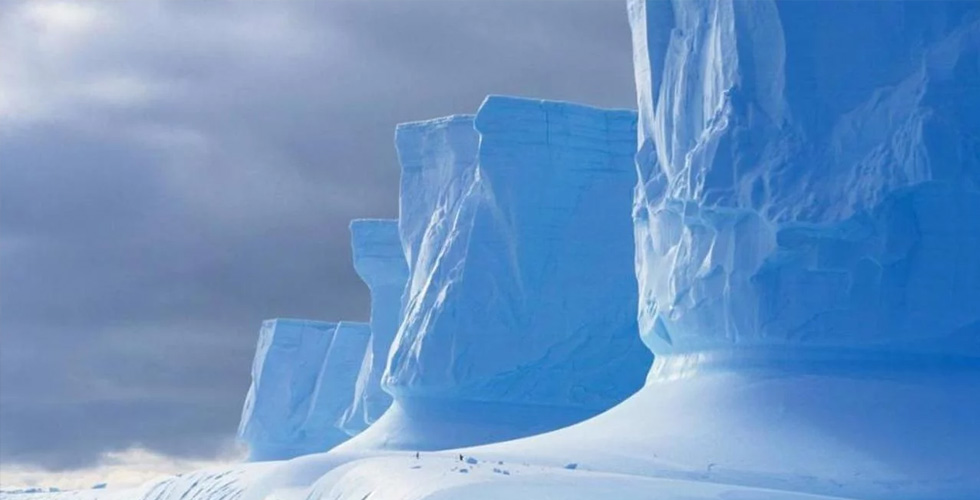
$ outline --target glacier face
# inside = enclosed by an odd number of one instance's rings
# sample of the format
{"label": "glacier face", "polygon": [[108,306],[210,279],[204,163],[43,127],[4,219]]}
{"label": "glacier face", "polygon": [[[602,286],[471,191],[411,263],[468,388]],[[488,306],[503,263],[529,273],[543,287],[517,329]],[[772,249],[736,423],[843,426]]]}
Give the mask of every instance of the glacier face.
{"label": "glacier face", "polygon": [[813,1],[774,2],[632,0],[629,4],[639,109],[638,185],[634,204],[640,330],[645,342],[657,355],[759,346],[901,351],[980,356],[980,219],[980,34],[980,5],[975,2],[837,2],[832,9]]}
{"label": "glacier face", "polygon": [[389,407],[392,398],[381,388],[381,381],[387,361],[390,348],[401,319],[402,299],[408,275],[408,270],[398,231],[398,221],[394,219],[356,219],[350,225],[352,251],[355,270],[368,287],[371,293],[370,336],[355,386],[354,401],[344,416],[342,427],[352,434],[360,431],[377,420]]}
{"label": "glacier face", "polygon": [[402,169],[400,231],[410,271],[404,318],[395,341],[384,380],[385,387],[399,400],[401,410],[417,407],[419,401],[435,400],[446,409],[467,401],[481,405],[500,404],[544,409],[565,408],[577,410],[577,419],[607,409],[639,388],[651,359],[637,338],[629,194],[634,184],[635,112],[603,110],[565,103],[492,96],[486,99],[476,116],[459,116],[398,126],[396,144]]}
{"label": "glacier face", "polygon": [[367,324],[348,322],[338,323],[291,319],[274,319],[263,322],[252,370],[252,383],[245,401],[238,435],[249,447],[249,460],[279,460],[327,450],[350,437],[340,429],[340,421],[353,399],[354,383],[368,342],[370,331]]}
{"label": "glacier face", "polygon": [[[358,394],[356,389],[361,367],[372,336],[371,325],[364,323],[343,321],[337,323],[330,345],[325,355],[315,383],[309,410],[303,428],[306,436],[319,436],[334,435],[338,429],[343,430],[350,436],[363,429],[348,430],[344,425]],[[318,450],[325,451],[329,446]]]}

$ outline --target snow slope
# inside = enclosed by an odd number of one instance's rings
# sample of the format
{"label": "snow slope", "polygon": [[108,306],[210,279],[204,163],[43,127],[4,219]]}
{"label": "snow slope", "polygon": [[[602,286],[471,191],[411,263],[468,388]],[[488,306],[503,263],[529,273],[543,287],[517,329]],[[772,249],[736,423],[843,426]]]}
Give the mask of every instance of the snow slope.
{"label": "snow slope", "polygon": [[106,487],[81,490],[28,494],[0,491],[0,500],[186,500],[234,500],[241,497],[243,492],[254,486],[256,482],[266,472],[274,468],[276,462],[242,463],[231,467],[222,467],[198,470],[184,474],[152,480],[141,486],[133,488],[113,488],[111,484]]}
{"label": "snow slope", "polygon": [[[980,431],[975,418],[980,409],[980,362],[923,357],[911,360],[885,355],[874,359],[850,357],[842,351],[794,355],[658,357],[646,386],[623,403],[590,420],[552,432],[512,441],[444,452],[422,453],[418,462],[412,453],[337,450],[282,463],[243,498],[362,498],[369,493],[373,499],[485,498],[478,495],[505,494],[521,498],[602,498],[615,492],[615,498],[756,499],[841,498],[872,500],[973,500],[980,491],[980,466],[975,458]],[[477,464],[457,461],[460,453]]]}
{"label": "snow slope", "polygon": [[358,461],[339,468],[326,475],[310,489],[307,498],[316,499],[339,498],[376,498],[406,500],[466,500],[535,499],[589,500],[604,498],[620,500],[676,499],[681,500],[827,500],[844,498],[722,484],[700,480],[686,480],[600,472],[581,469],[577,464],[567,464],[560,468],[497,460],[487,455],[469,456],[461,462],[448,454],[423,456],[418,459],[408,456],[391,456]]}

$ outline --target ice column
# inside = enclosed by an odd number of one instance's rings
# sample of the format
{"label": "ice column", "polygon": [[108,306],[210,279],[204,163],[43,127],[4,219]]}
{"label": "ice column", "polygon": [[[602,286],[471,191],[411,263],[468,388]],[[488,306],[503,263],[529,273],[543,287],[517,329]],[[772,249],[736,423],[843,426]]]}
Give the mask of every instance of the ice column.
{"label": "ice column", "polygon": [[352,433],[362,430],[379,418],[390,405],[392,399],[381,387],[381,380],[388,358],[388,353],[400,322],[403,295],[407,278],[407,267],[398,232],[398,221],[383,219],[359,219],[351,222],[350,226],[354,266],[358,274],[370,289],[371,296],[370,337],[357,380],[353,404],[344,419],[343,427]]}
{"label": "ice column", "polygon": [[[400,232],[410,271],[404,316],[383,383],[403,408],[446,407],[469,419],[496,418],[500,435],[484,435],[484,439],[505,438],[553,428],[601,412],[639,388],[651,358],[637,339],[635,283],[629,197],[634,184],[635,112],[623,110],[605,110],[558,102],[490,96],[475,117],[457,116],[399,126],[395,137],[402,169]],[[504,413],[519,408],[529,416],[508,429]],[[479,405],[480,411],[467,411],[469,404]]]}
{"label": "ice column", "polygon": [[854,350],[869,355],[888,352],[980,356],[980,151],[980,4],[973,2],[840,2],[836,3],[714,0],[697,2],[629,1],[639,107],[638,185],[634,209],[640,295],[639,320],[643,339],[656,354],[777,350]]}

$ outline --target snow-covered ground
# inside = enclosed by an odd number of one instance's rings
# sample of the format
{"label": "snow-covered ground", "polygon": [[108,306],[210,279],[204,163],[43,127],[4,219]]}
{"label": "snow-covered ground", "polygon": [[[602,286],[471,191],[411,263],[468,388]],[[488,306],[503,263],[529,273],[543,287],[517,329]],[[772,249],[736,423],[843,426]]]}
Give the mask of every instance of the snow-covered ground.
{"label": "snow-covered ground", "polygon": [[527,499],[544,499],[589,500],[601,498],[636,500],[656,498],[675,499],[728,499],[739,498],[793,500],[839,498],[722,484],[698,480],[686,480],[611,473],[582,469],[571,463],[564,467],[550,467],[494,459],[491,455],[466,457],[462,462],[451,455],[440,454],[416,459],[410,456],[388,457],[363,460],[338,469],[324,477],[309,493],[311,498],[376,498],[414,500],[486,499],[493,500],[514,498]]}
{"label": "snow-covered ground", "polygon": [[[466,449],[421,454],[352,450],[346,445],[331,453],[310,456],[283,463],[244,498],[282,497],[284,491],[324,498],[362,498],[369,492],[374,499],[454,498],[467,488],[513,494],[524,490],[525,498],[547,498],[547,486],[565,482],[551,493],[572,489],[591,499],[588,491],[619,491],[623,498],[653,498],[662,490],[665,498],[805,498],[801,492],[832,497],[892,500],[923,498],[972,500],[980,489],[980,461],[974,460],[980,433],[973,417],[980,412],[980,370],[975,360],[963,359],[954,370],[949,360],[897,365],[890,359],[847,359],[843,352],[820,358],[785,358],[779,364],[747,357],[740,359],[663,360],[644,389],[619,406],[589,421],[539,436]],[[739,497],[735,492],[757,491],[759,495]],[[458,463],[460,453],[476,464]]]}
{"label": "snow-covered ground", "polygon": [[[971,500],[980,489],[980,462],[975,459],[980,430],[974,419],[980,412],[980,368],[973,359],[934,360],[896,365],[892,358],[847,360],[843,352],[816,358],[786,357],[774,364],[775,356],[711,359],[661,360],[644,389],[608,412],[586,422],[538,436],[458,450],[414,453],[342,447],[332,452],[305,456],[288,461],[248,464],[195,473],[130,490],[97,490],[30,497],[57,500],[68,498],[164,500],[195,499],[291,500],[340,499],[408,500],[466,498],[770,499],[843,498],[874,500],[934,499]],[[453,432],[445,427],[432,429],[433,433]]]}
{"label": "snow-covered ground", "polygon": [[[602,498],[633,500],[658,498],[684,500],[800,500],[841,499],[846,497],[816,495],[734,485],[701,480],[687,480],[601,472],[577,468],[572,463],[565,467],[553,467],[467,456],[461,462],[455,453],[438,452],[415,458],[413,454],[399,454],[358,460],[338,468],[310,487],[275,490],[268,498],[287,500],[354,498],[416,500],[487,499],[545,499],[588,500]],[[232,500],[243,497],[247,476],[262,475],[255,467],[237,466],[226,470],[195,473],[151,483],[140,488],[122,489],[94,489],[53,493],[20,494],[0,493],[3,500],[114,500],[213,499]]]}
{"label": "snow-covered ground", "polygon": [[0,499],[7,500],[180,500],[232,500],[238,498],[268,471],[276,466],[277,462],[256,462],[202,469],[149,481],[141,486],[124,488],[113,488],[111,484],[96,488],[55,492],[25,493],[0,490]]}

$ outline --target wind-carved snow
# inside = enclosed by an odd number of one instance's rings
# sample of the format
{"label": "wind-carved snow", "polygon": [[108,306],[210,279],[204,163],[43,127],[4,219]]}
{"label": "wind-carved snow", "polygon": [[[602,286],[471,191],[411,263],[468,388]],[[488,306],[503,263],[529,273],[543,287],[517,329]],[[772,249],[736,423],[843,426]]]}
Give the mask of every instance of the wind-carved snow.
{"label": "wind-carved snow", "polygon": [[255,480],[274,467],[274,463],[261,462],[238,464],[197,470],[178,475],[158,478],[136,487],[128,488],[117,488],[112,484],[100,483],[89,489],[42,492],[29,494],[0,490],[0,500],[238,500],[244,492],[255,484]]}
{"label": "wind-carved snow", "polygon": [[255,461],[286,459],[307,454],[325,451],[347,439],[349,435],[341,429],[342,418],[353,400],[355,380],[370,336],[369,325],[352,322],[333,323],[308,320],[276,319],[263,322],[252,371],[252,384],[247,395],[239,428],[239,438],[249,446],[249,459]]}
{"label": "wind-carved snow", "polygon": [[719,348],[784,345],[979,355],[980,351],[980,217],[980,99],[977,57],[980,32],[976,2],[836,2],[832,8],[819,2],[635,2],[630,7],[640,118],[640,147],[637,159],[640,181],[634,209],[640,291],[640,327],[645,341],[658,355]]}
{"label": "wind-carved snow", "polygon": [[603,110],[564,103],[490,96],[475,117],[459,116],[398,126],[396,142],[402,167],[400,229],[410,274],[403,321],[394,344],[383,384],[398,400],[391,413],[412,421],[453,421],[459,433],[402,429],[383,438],[387,446],[429,449],[511,438],[556,428],[585,418],[613,406],[640,387],[651,357],[637,340],[629,194],[634,183],[635,112]]}
{"label": "wind-carved snow", "polygon": [[407,266],[398,231],[398,221],[393,219],[358,219],[351,222],[350,229],[354,268],[370,290],[371,296],[370,337],[357,378],[353,403],[344,416],[343,428],[353,434],[362,430],[377,420],[391,405],[391,397],[381,388],[381,381],[391,345],[401,319],[402,299],[407,279]]}

